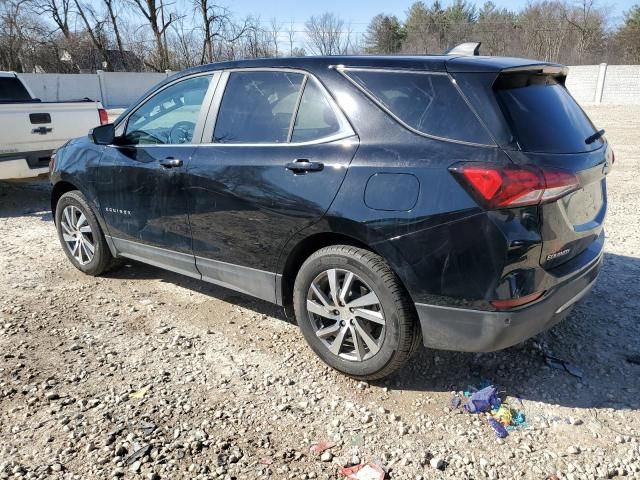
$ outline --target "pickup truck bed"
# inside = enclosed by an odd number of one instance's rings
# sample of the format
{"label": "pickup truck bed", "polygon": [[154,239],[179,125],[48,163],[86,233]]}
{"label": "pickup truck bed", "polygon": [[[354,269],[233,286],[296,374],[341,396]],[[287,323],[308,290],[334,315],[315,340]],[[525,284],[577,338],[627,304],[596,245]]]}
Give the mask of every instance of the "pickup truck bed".
{"label": "pickup truck bed", "polygon": [[106,113],[100,103],[89,99],[65,102],[42,102],[36,99],[15,74],[0,73],[0,180],[33,178],[48,173],[48,165],[53,151],[70,139],[84,135],[94,126],[107,122]]}

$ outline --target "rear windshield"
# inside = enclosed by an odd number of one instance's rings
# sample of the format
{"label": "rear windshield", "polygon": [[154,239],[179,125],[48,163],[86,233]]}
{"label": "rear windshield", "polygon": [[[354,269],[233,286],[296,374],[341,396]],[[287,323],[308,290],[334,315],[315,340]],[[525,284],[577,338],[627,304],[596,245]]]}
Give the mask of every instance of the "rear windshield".
{"label": "rear windshield", "polygon": [[31,101],[31,97],[17,77],[0,77],[0,102]]}
{"label": "rear windshield", "polygon": [[424,134],[441,138],[493,146],[494,143],[486,130],[464,100],[448,75],[428,73],[369,70],[352,70],[346,69],[345,74],[376,99],[403,123]]}
{"label": "rear windshield", "polygon": [[507,74],[499,77],[494,86],[497,98],[515,139],[523,151],[550,153],[577,153],[598,149],[604,142],[600,139],[587,144],[587,138],[595,133],[595,128],[584,112],[557,79],[549,75],[531,74]]}

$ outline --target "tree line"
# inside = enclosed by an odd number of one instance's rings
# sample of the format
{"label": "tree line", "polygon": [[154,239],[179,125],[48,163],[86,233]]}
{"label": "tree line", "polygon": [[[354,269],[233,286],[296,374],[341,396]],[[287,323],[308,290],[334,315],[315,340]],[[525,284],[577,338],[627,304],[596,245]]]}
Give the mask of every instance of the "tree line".
{"label": "tree line", "polygon": [[281,56],[359,54],[438,54],[463,41],[481,41],[483,54],[528,57],[574,65],[601,63],[640,63],[640,4],[625,12],[623,23],[612,26],[607,10],[595,0],[532,0],[520,10],[499,8],[489,1],[481,5],[465,0],[453,0],[448,6],[439,1],[412,3],[403,18],[382,13],[373,17],[364,29],[332,13],[311,16],[303,25],[271,18],[267,22],[256,16],[237,17],[230,9],[211,0],[0,0],[0,69],[22,72],[41,72],[152,71],[178,70],[195,65],[226,60]]}

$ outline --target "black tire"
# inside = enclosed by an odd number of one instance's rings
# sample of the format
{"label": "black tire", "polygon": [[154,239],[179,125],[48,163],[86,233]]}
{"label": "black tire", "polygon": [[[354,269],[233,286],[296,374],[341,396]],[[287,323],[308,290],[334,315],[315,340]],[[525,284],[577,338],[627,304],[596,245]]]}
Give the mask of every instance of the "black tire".
{"label": "black tire", "polygon": [[[307,342],[316,354],[329,366],[351,377],[361,380],[376,380],[389,375],[403,366],[420,345],[421,334],[414,307],[400,281],[385,261],[379,256],[365,249],[344,245],[336,245],[323,248],[311,255],[300,268],[294,285],[293,298],[297,321]],[[381,339],[377,353],[368,353],[371,357],[357,360],[343,358],[341,346],[337,354],[331,352],[327,344],[316,335],[316,327],[313,322],[324,321],[323,316],[310,316],[307,305],[311,284],[331,269],[337,269],[355,274],[378,298],[380,313],[384,316],[385,322],[384,326],[385,332]],[[342,303],[340,309],[349,306]],[[342,286],[346,281],[344,276]]]}
{"label": "black tire", "polygon": [[[79,270],[86,274],[94,276],[100,275],[110,269],[115,262],[98,221],[93,211],[89,205],[84,195],[78,191],[71,191],[62,195],[58,201],[56,208],[56,228],[61,245],[65,253],[73,265]],[[67,207],[74,207],[81,212],[91,230],[89,237],[92,241],[94,247],[93,258],[85,263],[81,263],[73,254],[69,245],[65,240],[63,234],[63,218],[64,212]]]}

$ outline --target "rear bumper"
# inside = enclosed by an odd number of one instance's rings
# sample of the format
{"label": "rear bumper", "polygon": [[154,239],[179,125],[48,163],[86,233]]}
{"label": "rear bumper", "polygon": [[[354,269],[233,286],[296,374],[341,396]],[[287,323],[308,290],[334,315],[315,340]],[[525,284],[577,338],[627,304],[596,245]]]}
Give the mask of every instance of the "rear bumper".
{"label": "rear bumper", "polygon": [[519,343],[554,326],[566,317],[576,302],[588,294],[596,280],[602,264],[603,256],[601,252],[596,258],[574,276],[546,293],[544,297],[533,304],[511,311],[485,311],[428,305],[416,303],[416,307],[421,325],[425,346],[437,349],[474,352],[485,352],[503,349]]}
{"label": "rear bumper", "polygon": [[48,167],[31,169],[26,160],[22,159],[20,160],[12,160],[0,162],[0,180],[35,178],[42,175],[46,175],[48,172]]}
{"label": "rear bumper", "polygon": [[35,178],[42,175],[48,174],[48,166],[52,154],[52,150],[45,150],[43,151],[24,152],[12,154],[6,154],[0,155],[0,180]]}

